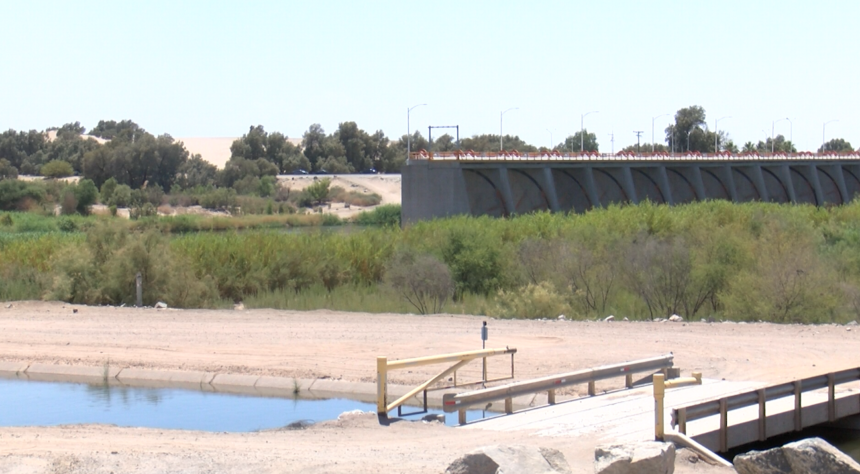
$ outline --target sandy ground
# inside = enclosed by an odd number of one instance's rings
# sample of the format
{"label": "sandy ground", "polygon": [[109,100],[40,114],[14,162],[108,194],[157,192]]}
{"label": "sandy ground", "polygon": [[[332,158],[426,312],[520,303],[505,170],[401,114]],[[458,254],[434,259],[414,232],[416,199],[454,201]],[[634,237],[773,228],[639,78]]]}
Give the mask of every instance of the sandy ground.
{"label": "sandy ground", "polygon": [[[394,359],[479,349],[481,317],[443,315],[427,316],[333,312],[166,310],[70,306],[59,303],[21,302],[0,308],[0,360],[99,366],[108,359],[118,366],[212,371],[307,378],[326,376],[347,381],[374,381],[376,356],[384,355]],[[237,434],[127,428],[99,425],[34,428],[0,428],[0,473],[49,472],[442,472],[454,458],[479,446],[496,443],[547,446],[561,449],[576,473],[591,473],[595,439],[579,437],[536,437],[527,432],[480,432],[450,428],[433,423],[399,421],[383,427],[372,414],[319,424],[303,431],[277,431]],[[489,320],[489,347],[517,347],[516,364],[518,377],[523,379],[674,352],[676,365],[684,372],[702,371],[706,377],[774,383],[860,365],[855,354],[860,330],[852,327],[716,323],[658,323]],[[725,472],[683,452],[677,462],[676,473]],[[439,370],[437,365],[391,374],[394,383],[419,383]],[[491,366],[491,371],[504,371],[507,360]]]}

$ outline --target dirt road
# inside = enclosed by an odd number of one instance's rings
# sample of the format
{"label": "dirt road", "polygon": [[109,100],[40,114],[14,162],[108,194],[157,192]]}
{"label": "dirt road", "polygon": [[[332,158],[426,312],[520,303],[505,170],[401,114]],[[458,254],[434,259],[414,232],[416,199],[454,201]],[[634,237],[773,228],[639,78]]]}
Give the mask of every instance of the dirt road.
{"label": "dirt road", "polygon": [[[0,308],[0,360],[99,366],[109,359],[112,365],[315,378],[326,376],[347,381],[374,381],[376,356],[385,355],[393,359],[479,349],[481,317],[441,315],[427,316],[327,312],[171,310],[81,307],[57,303],[23,302]],[[526,433],[490,433],[476,438],[474,431],[456,430],[435,424],[400,422],[381,427],[371,414],[320,424],[307,430],[233,434],[90,426],[35,428],[0,428],[0,472],[357,472],[442,472],[450,461],[475,447],[495,443],[544,445],[561,449],[576,472],[590,472],[595,440],[558,437],[533,438]],[[516,363],[518,378],[528,378],[674,352],[676,365],[684,372],[701,371],[705,377],[774,383],[860,365],[856,352],[860,329],[852,327],[682,322],[662,323],[537,321],[489,320],[489,347],[517,347]],[[392,374],[393,383],[419,383],[439,370],[432,366]],[[700,462],[679,461],[677,473],[719,471]]]}

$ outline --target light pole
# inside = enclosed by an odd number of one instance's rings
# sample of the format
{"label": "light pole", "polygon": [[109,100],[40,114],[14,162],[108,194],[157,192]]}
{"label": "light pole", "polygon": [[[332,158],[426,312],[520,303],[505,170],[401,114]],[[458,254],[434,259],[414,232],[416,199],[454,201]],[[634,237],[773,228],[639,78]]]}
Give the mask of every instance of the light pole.
{"label": "light pole", "polygon": [[719,121],[727,118],[731,118],[731,116],[725,116],[715,120],[715,154],[719,152],[718,137],[719,139],[718,129],[718,125]]}
{"label": "light pole", "polygon": [[594,113],[598,113],[600,111],[592,111],[581,115],[581,154],[584,150],[584,117],[590,114]]}
{"label": "light pole", "polygon": [[791,144],[793,149],[793,122],[789,119],[791,118],[786,117],[786,120],[789,121],[790,125],[790,137],[789,141]]}
{"label": "light pole", "polygon": [[667,113],[668,114],[657,115],[659,116],[653,117],[652,118],[652,135],[651,150],[652,154],[654,153],[655,149],[655,141],[654,143],[655,137],[654,132],[655,120],[662,117],[672,115]]}
{"label": "light pole", "polygon": [[839,119],[836,119],[825,122],[823,125],[822,136],[822,145],[821,150],[822,154],[825,150],[824,150],[826,142],[825,140],[825,136],[826,126],[830,123],[837,122],[838,120]]}
{"label": "light pole", "polygon": [[411,110],[417,107],[428,105],[425,103],[423,104],[419,104],[414,106],[407,109],[407,126],[408,130],[407,139],[407,159],[411,159],[411,135],[410,114]]}
{"label": "light pole", "polygon": [[552,151],[553,149],[553,136],[552,131],[547,128],[546,130],[549,132],[550,136],[550,146],[549,150]]}
{"label": "light pole", "polygon": [[517,110],[518,108],[519,107],[514,107],[503,111],[500,114],[500,152],[503,151],[503,132],[502,134],[503,126],[503,118],[504,114],[512,110]]}
{"label": "light pole", "polygon": [[775,149],[775,137],[774,133],[775,129],[775,123],[777,123],[784,120],[788,120],[788,118],[782,118],[784,119],[779,119],[772,122],[772,130],[771,134],[772,146],[772,154],[774,153]]}

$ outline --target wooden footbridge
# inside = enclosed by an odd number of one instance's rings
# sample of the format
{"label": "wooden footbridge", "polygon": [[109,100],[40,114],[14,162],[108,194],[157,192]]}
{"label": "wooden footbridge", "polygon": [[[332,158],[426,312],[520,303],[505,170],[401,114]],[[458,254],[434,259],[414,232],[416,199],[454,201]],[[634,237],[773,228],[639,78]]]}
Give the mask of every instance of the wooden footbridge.
{"label": "wooden footbridge", "polygon": [[[679,377],[680,370],[673,367],[673,354],[653,358],[614,364],[460,393],[446,393],[443,398],[443,410],[448,413],[458,412],[462,428],[505,431],[528,431],[541,436],[591,436],[600,432],[599,442],[628,442],[652,439],[672,441],[694,449],[718,462],[726,462],[715,455],[740,446],[814,426],[845,420],[860,414],[860,367],[765,387],[754,381],[731,382],[702,378],[702,374],[695,373],[690,377]],[[517,349],[505,348],[390,362],[380,357],[379,414],[383,415],[423,391],[426,409],[426,391],[430,385],[460,368],[469,361],[504,354],[511,355],[511,379],[514,375],[513,356]],[[456,362],[453,366],[393,403],[387,404],[385,381],[386,370],[441,362]],[[505,415],[466,424],[465,410],[503,399]],[[512,398],[545,392],[547,405],[513,412]],[[577,384],[587,384],[589,396],[556,402],[556,389]],[[596,396],[595,381],[624,376],[624,388]],[[645,374],[637,383],[633,382],[633,373]]]}

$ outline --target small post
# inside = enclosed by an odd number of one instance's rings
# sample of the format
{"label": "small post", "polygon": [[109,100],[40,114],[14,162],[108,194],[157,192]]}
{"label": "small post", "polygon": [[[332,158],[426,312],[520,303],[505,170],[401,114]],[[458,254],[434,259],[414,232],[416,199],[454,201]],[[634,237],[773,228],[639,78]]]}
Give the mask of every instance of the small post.
{"label": "small post", "polygon": [[653,390],[655,402],[655,439],[662,442],[664,439],[664,402],[665,388],[664,384],[665,380],[665,375],[658,373],[653,375]]}
{"label": "small post", "polygon": [[139,308],[143,306],[142,301],[142,276],[139,271],[136,275],[136,307]]}
{"label": "small post", "polygon": [[594,396],[596,395],[596,391],[595,382],[596,381],[592,380],[588,382],[588,395],[590,396]]}
{"label": "small post", "polygon": [[759,389],[757,392],[758,397],[759,415],[758,423],[759,441],[763,441],[767,439],[766,428],[766,389]]}
{"label": "small post", "polygon": [[795,431],[802,431],[802,400],[801,396],[802,388],[802,381],[793,381],[794,389],[795,404],[794,417],[794,423]]}
{"label": "small post", "polygon": [[458,422],[460,425],[464,425],[467,423],[466,414],[466,409],[462,409],[458,411]]}
{"label": "small post", "polygon": [[512,397],[511,399],[510,397],[505,399],[505,413],[508,414],[512,414],[513,412],[513,408]]}
{"label": "small post", "polygon": [[686,434],[686,426],[687,420],[686,407],[683,407],[677,410],[678,416],[678,431],[683,434]]}
{"label": "small post", "polygon": [[836,419],[836,412],[835,389],[835,375],[836,374],[832,373],[827,374],[828,382],[828,414],[829,422],[834,422]]}
{"label": "small post", "polygon": [[625,377],[625,382],[626,388],[630,389],[631,388],[633,387],[633,378],[632,374],[628,373]]}
{"label": "small post", "polygon": [[[483,320],[483,325],[481,329],[482,349],[486,349],[486,342],[488,339],[488,333],[487,322]],[[483,371],[482,369],[483,379],[482,379],[485,383],[487,380],[487,359],[485,356],[483,359]]]}
{"label": "small post", "polygon": [[377,359],[377,413],[381,416],[387,416],[387,356],[379,356]]}
{"label": "small post", "polygon": [[548,398],[548,404],[553,405],[556,403],[556,391],[553,389],[549,390],[547,394]]}
{"label": "small post", "polygon": [[728,421],[727,414],[728,412],[727,399],[722,397],[719,401],[720,419],[719,444],[720,448],[720,452],[725,452],[728,448]]}

